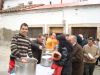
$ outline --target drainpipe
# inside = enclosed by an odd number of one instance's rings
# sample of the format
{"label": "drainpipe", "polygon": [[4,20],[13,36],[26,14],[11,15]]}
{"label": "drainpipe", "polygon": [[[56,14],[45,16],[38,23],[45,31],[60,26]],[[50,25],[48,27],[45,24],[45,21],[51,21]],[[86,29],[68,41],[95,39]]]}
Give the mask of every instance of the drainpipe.
{"label": "drainpipe", "polygon": [[62,3],[62,1],[64,0],[61,0],[61,5]]}
{"label": "drainpipe", "polygon": [[52,2],[50,0],[49,4],[52,5]]}
{"label": "drainpipe", "polygon": [[63,29],[63,33],[66,34],[66,21],[64,15],[64,8],[62,8],[62,21]]}
{"label": "drainpipe", "polygon": [[65,34],[69,34],[68,31],[68,23],[66,21],[64,12],[64,8],[62,8],[62,24],[64,28],[63,29],[63,33]]}

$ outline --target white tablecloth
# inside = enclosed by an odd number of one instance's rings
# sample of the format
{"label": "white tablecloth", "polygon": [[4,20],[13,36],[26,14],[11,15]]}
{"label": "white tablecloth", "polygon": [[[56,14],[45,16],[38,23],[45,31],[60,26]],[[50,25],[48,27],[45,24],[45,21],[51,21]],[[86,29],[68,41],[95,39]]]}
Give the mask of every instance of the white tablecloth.
{"label": "white tablecloth", "polygon": [[[54,70],[49,67],[47,67],[41,66],[39,63],[36,68],[36,75],[52,75],[53,71]],[[14,73],[10,75],[15,75],[15,73]]]}

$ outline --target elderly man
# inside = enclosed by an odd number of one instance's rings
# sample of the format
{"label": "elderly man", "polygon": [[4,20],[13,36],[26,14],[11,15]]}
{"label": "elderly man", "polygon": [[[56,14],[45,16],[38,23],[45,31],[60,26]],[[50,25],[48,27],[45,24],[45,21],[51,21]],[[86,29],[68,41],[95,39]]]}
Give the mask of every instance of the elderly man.
{"label": "elderly man", "polygon": [[83,75],[84,66],[83,59],[83,50],[81,46],[77,43],[77,37],[73,35],[70,35],[68,38],[69,41],[73,46],[72,59],[72,75]]}

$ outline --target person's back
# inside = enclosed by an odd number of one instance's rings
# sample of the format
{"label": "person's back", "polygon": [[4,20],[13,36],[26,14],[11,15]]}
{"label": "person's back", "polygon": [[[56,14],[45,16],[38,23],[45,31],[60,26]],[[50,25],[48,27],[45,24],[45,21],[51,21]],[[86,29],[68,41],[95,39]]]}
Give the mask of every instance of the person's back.
{"label": "person's back", "polygon": [[82,40],[81,47],[82,45],[82,47],[88,43],[86,38],[83,38],[85,37],[81,34],[77,35],[80,36]]}
{"label": "person's back", "polygon": [[84,38],[82,41],[82,47],[88,43],[86,39]]}
{"label": "person's back", "polygon": [[51,33],[49,36],[49,38],[47,38],[46,44],[46,48],[52,51],[54,51],[55,48],[58,43],[57,39],[56,38],[56,34],[55,33]]}
{"label": "person's back", "polygon": [[53,49],[52,43],[52,39],[51,38],[47,38],[46,44],[46,48],[49,49],[53,50],[51,49]]}

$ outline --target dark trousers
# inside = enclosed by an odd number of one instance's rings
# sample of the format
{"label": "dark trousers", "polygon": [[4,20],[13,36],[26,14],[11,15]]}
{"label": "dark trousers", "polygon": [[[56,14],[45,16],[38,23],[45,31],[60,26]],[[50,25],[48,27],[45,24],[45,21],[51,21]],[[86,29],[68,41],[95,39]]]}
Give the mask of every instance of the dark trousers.
{"label": "dark trousers", "polygon": [[93,75],[93,72],[95,67],[95,63],[85,63],[84,66],[84,74],[82,75]]}
{"label": "dark trousers", "polygon": [[100,61],[100,57],[98,57],[96,63],[97,66],[99,61]]}

